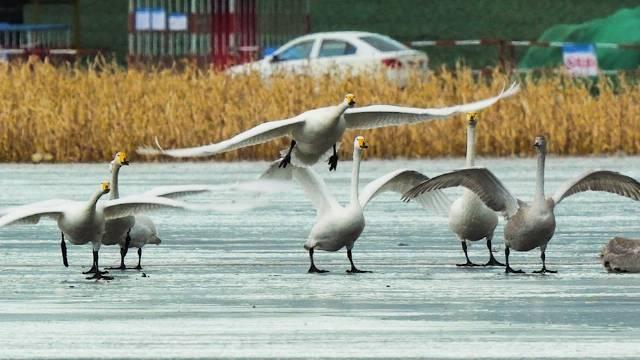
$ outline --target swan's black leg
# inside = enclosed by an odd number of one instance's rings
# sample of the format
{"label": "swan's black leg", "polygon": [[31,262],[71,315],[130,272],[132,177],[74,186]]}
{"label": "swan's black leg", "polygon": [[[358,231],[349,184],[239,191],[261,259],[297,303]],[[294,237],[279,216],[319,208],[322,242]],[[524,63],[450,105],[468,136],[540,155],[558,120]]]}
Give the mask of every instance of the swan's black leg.
{"label": "swan's black leg", "polygon": [[292,139],[291,144],[290,142],[290,147],[287,153],[282,160],[279,165],[279,168],[286,168],[289,163],[290,165],[291,159],[291,154],[296,144],[296,141]]}
{"label": "swan's black leg", "polygon": [[545,253],[545,252],[544,249],[541,253],[541,258],[543,266],[542,266],[541,270],[535,271],[532,272],[536,273],[557,273],[557,271],[548,270],[546,267],[545,258],[546,258]]}
{"label": "swan's black leg", "polygon": [[329,158],[328,163],[330,165],[329,170],[330,171],[336,170],[337,168],[338,160],[338,156],[336,146],[336,144],[334,144],[333,147],[333,155]]}
{"label": "swan's black leg", "polygon": [[141,264],[141,260],[142,252],[141,248],[138,248],[138,252],[137,250],[139,261],[138,260],[138,265],[136,267],[137,270],[142,270]]}
{"label": "swan's black leg", "polygon": [[462,240],[464,241],[461,241],[462,247],[463,250],[465,255],[466,261],[466,263],[458,264],[455,265],[457,266],[462,266],[467,267],[480,266],[471,262],[468,256],[468,253],[466,241]]}
{"label": "swan's black leg", "polygon": [[524,271],[520,270],[515,270],[510,267],[509,262],[509,256],[510,250],[508,246],[506,247],[505,248],[505,254],[506,264],[505,273],[524,273]]}
{"label": "swan's black leg", "polygon": [[351,269],[345,271],[348,273],[369,273],[372,271],[365,271],[357,269],[354,264],[352,258],[352,253],[351,249],[348,249],[347,251],[347,255],[351,265]]}
{"label": "swan's black leg", "polygon": [[129,234],[130,230],[127,233],[125,240],[125,244],[124,247],[120,247],[121,263],[119,267],[110,267],[107,269],[122,270],[126,270],[125,260],[124,260],[128,252],[128,247],[129,249],[131,239]]}
{"label": "swan's black leg", "polygon": [[[93,253],[94,263],[92,268],[90,271],[95,269],[92,276],[85,278],[88,279],[96,279],[113,280],[113,277],[104,275],[108,273],[108,271],[100,271],[99,268],[99,262],[98,251],[94,249]],[[90,272],[88,272],[83,273],[86,274]]]}
{"label": "swan's black leg", "polygon": [[61,232],[61,245],[60,243],[61,248],[63,263],[65,267],[68,267],[67,253],[67,249],[64,237],[64,233]]}
{"label": "swan's black leg", "polygon": [[329,272],[326,270],[321,270],[316,267],[314,263],[313,256],[314,250],[312,247],[309,251],[309,255],[311,264],[309,269],[308,272],[309,273],[322,273]]}
{"label": "swan's black leg", "polygon": [[505,265],[496,260],[492,252],[491,243],[492,237],[490,236],[491,237],[487,237],[487,247],[489,251],[490,257],[489,261],[485,264],[483,265],[486,266],[505,266]]}

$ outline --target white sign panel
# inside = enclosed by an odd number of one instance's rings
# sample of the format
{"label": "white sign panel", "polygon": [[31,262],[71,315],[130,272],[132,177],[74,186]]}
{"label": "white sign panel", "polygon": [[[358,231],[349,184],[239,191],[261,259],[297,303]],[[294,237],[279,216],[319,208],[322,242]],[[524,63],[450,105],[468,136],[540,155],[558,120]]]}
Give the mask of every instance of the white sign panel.
{"label": "white sign panel", "polygon": [[160,8],[156,8],[151,10],[151,29],[157,31],[162,31],[166,30],[166,12],[165,10]]}
{"label": "white sign panel", "polygon": [[598,76],[598,65],[595,47],[591,44],[573,44],[563,46],[563,58],[565,67],[570,74],[574,76]]}
{"label": "white sign panel", "polygon": [[146,8],[138,8],[135,12],[135,30],[139,31],[151,30],[151,13],[150,9]]}
{"label": "white sign panel", "polygon": [[188,22],[187,15],[183,13],[171,13],[168,18],[169,30],[174,31],[186,31],[188,28]]}

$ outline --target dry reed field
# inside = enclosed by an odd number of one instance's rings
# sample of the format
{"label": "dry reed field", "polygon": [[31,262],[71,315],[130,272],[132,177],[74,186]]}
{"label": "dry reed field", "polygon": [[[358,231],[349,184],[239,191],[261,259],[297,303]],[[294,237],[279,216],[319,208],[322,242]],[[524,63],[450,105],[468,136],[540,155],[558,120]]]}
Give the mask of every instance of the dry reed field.
{"label": "dry reed field", "polygon": [[[478,79],[468,69],[442,70],[425,77],[417,76],[408,87],[401,89],[386,81],[382,74],[349,78],[330,76],[317,79],[303,76],[282,76],[263,81],[256,75],[232,77],[220,73],[189,68],[183,71],[122,69],[112,64],[96,63],[91,66],[53,66],[47,63],[31,61],[23,64],[0,64],[0,162],[26,162],[35,153],[50,153],[57,162],[107,161],[115,151],[125,150],[131,153],[140,145],[152,144],[156,135],[164,147],[194,146],[220,141],[267,120],[283,119],[312,108],[336,104],[348,93],[354,93],[360,106],[372,104],[391,104],[418,107],[438,107],[473,101],[492,96],[513,79],[496,71],[489,77]],[[623,77],[615,88],[606,78],[599,79],[599,96],[592,96],[588,85],[562,76],[519,79],[524,84],[520,93],[482,112],[478,130],[478,151],[480,155],[501,156],[509,155],[532,156],[531,143],[536,133],[548,133],[551,153],[567,155],[627,153],[640,153],[640,88]],[[463,115],[447,120],[439,120],[420,125],[358,131],[367,137],[372,146],[366,156],[377,158],[463,156],[465,151],[465,121]],[[287,143],[285,139],[216,156],[216,160],[274,159]],[[349,157],[350,146],[342,146],[342,159]],[[345,137],[352,138],[354,132],[348,132]]]}

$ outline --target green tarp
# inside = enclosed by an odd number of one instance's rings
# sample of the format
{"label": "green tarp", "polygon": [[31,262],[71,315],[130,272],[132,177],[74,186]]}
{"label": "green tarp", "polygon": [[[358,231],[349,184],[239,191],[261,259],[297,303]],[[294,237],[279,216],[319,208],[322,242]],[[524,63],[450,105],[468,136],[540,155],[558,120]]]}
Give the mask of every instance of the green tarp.
{"label": "green tarp", "polygon": [[[640,7],[630,9],[623,9],[608,17],[596,19],[578,25],[557,25],[550,28],[542,34],[539,41],[549,42],[553,41],[581,43],[605,43],[640,44]],[[596,47],[599,67],[605,70],[628,69],[636,69],[640,64],[640,49],[616,49]],[[531,47],[517,66],[521,68],[557,67],[562,65],[562,48],[551,48]]]}

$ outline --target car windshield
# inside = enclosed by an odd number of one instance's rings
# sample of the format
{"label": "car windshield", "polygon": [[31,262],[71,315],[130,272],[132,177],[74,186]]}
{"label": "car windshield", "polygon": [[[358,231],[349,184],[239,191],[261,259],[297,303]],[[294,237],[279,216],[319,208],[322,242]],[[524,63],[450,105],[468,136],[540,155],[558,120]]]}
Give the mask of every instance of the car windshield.
{"label": "car windshield", "polygon": [[313,46],[314,40],[308,40],[310,41],[305,41],[294,45],[277,54],[277,60],[281,61],[300,60],[308,58],[310,53]]}
{"label": "car windshield", "polygon": [[339,40],[323,40],[319,52],[318,57],[331,57],[347,55],[356,54],[356,49],[354,46],[347,42]]}
{"label": "car windshield", "polygon": [[360,39],[378,50],[382,52],[390,52],[395,51],[408,50],[409,48],[402,44],[390,38],[382,37],[380,36],[368,35],[366,36],[361,36]]}

